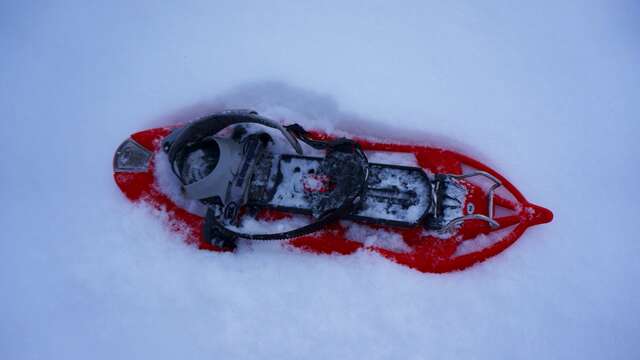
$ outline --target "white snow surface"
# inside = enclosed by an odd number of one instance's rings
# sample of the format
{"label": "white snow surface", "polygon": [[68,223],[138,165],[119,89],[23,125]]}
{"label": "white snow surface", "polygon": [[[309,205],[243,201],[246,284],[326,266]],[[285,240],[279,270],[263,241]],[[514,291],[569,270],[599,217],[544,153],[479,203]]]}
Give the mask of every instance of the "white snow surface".
{"label": "white snow surface", "polygon": [[405,242],[403,238],[400,234],[382,229],[376,229],[366,225],[350,222],[352,221],[342,221],[341,223],[347,230],[345,234],[347,239],[363,243],[367,247],[376,247],[390,250],[398,252],[409,252],[411,249]]}
{"label": "white snow surface", "polygon": [[[501,1],[426,2],[260,1],[175,2],[127,1],[92,2],[72,1],[6,1],[0,4],[0,116],[3,136],[0,145],[0,230],[0,359],[275,359],[640,359],[639,243],[637,235],[640,115],[639,4],[633,1],[537,1],[526,4]],[[516,244],[492,259],[461,272],[440,275],[419,273],[364,251],[353,256],[313,255],[270,243],[243,244],[237,253],[212,253],[184,245],[181,235],[168,231],[164,214],[128,202],[113,183],[111,161],[115,148],[134,131],[190,120],[221,108],[253,108],[270,117],[328,131],[363,134],[389,141],[442,145],[474,156],[506,176],[532,201],[554,210],[555,222],[530,229]]]}
{"label": "white snow surface", "polygon": [[391,164],[403,166],[419,166],[416,158],[414,154],[410,153],[389,152],[381,151],[368,151],[364,153],[366,153],[367,159],[369,163],[387,164]]}

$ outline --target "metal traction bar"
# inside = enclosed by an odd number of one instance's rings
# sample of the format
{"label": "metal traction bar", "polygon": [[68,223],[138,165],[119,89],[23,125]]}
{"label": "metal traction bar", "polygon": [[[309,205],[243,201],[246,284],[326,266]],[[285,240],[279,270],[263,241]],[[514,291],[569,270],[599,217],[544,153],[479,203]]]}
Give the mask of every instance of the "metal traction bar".
{"label": "metal traction bar", "polygon": [[494,219],[494,193],[496,189],[502,185],[498,179],[489,173],[482,171],[475,171],[470,173],[458,175],[452,174],[446,174],[445,176],[455,179],[464,179],[479,176],[485,177],[493,182],[493,184],[489,189],[487,193],[488,209],[488,215],[478,214],[470,214],[458,217],[453,219],[443,226],[442,230],[449,230],[454,226],[468,220],[479,220],[487,222],[493,230],[501,225]]}

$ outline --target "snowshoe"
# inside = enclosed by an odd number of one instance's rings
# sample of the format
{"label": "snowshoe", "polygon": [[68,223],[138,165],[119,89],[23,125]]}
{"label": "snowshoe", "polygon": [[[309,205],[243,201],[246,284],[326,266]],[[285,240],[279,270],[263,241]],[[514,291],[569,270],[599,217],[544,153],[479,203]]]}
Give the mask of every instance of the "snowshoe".
{"label": "snowshoe", "polygon": [[[173,229],[186,232],[188,242],[197,244],[200,248],[221,251],[234,250],[239,239],[256,240],[286,240],[286,244],[312,252],[350,254],[364,247],[399,263],[424,272],[445,272],[462,269],[497,254],[516,241],[529,226],[550,222],[553,216],[549,210],[529,203],[511,183],[484,164],[456,152],[431,147],[374,142],[366,139],[337,137],[317,131],[307,131],[298,124],[284,125],[248,110],[229,110],[202,118],[186,125],[152,129],[134,134],[119,147],[114,158],[114,180],[131,201],[143,201],[168,212]],[[168,169],[179,191],[167,189],[161,169]],[[254,224],[277,223],[276,230],[268,231]],[[414,164],[400,165],[396,158],[414,158]],[[386,158],[395,164],[370,161],[372,156]],[[281,225],[290,227],[281,231]]]}

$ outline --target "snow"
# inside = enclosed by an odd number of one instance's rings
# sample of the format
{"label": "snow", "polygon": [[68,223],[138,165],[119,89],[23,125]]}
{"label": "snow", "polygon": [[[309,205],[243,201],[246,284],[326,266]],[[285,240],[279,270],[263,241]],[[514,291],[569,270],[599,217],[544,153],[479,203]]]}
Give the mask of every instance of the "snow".
{"label": "snow", "polygon": [[[420,2],[302,2],[287,1],[149,2],[145,1],[75,2],[3,2],[0,8],[0,111],[3,139],[0,143],[0,230],[0,359],[222,358],[475,359],[637,359],[640,355],[637,335],[640,331],[638,239],[637,235],[640,115],[640,50],[637,40],[640,8],[637,2],[562,1],[512,4],[504,1]],[[531,201],[554,210],[555,222],[528,230],[519,241],[497,257],[461,272],[441,275],[419,273],[364,251],[352,256],[316,256],[270,243],[248,244],[235,254],[210,253],[183,244],[181,236],[167,230],[161,213],[127,202],[113,183],[111,171],[112,153],[129,134],[150,127],[188,121],[218,109],[253,108],[275,119],[294,119],[311,128],[368,135],[390,141],[438,144],[469,154],[507,176]]]}
{"label": "snow", "polygon": [[414,154],[410,153],[387,152],[383,151],[367,151],[365,153],[367,157],[368,162],[372,164],[391,164],[403,166],[410,166],[414,167],[418,166],[417,160]]}
{"label": "snow", "polygon": [[364,225],[347,221],[340,222],[347,230],[345,234],[347,239],[354,241],[363,243],[367,247],[377,247],[398,252],[408,252],[411,250],[400,234],[384,230],[385,229],[377,229]]}
{"label": "snow", "polygon": [[316,171],[319,163],[309,161],[305,159],[295,158],[282,159],[278,162],[280,171],[282,175],[281,183],[277,187],[274,197],[273,203],[279,206],[304,209],[310,206],[306,195],[304,186],[307,186],[310,173]]}
{"label": "snow", "polygon": [[[257,220],[254,218],[247,216],[241,217],[241,224],[238,226],[230,226],[230,228],[236,231],[255,234],[258,233],[277,233],[289,231],[309,224],[309,218],[301,215],[292,215],[291,217],[277,220],[267,221]],[[240,249],[247,246],[251,246],[252,242],[248,241],[238,245]],[[275,241],[273,243],[284,245],[286,243]]]}

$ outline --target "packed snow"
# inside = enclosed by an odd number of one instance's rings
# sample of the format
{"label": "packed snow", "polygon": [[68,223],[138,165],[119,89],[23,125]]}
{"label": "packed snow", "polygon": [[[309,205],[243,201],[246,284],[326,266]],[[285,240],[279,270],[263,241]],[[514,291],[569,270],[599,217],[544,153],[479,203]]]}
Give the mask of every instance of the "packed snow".
{"label": "packed snow", "polygon": [[414,154],[410,153],[389,152],[381,151],[367,151],[365,152],[368,162],[372,164],[389,164],[414,167],[418,166],[417,160]]}
{"label": "packed snow", "polygon": [[[0,115],[4,137],[0,144],[0,196],[3,206],[0,218],[0,358],[5,359],[257,359],[638,359],[640,324],[637,217],[640,212],[637,184],[640,167],[640,45],[637,41],[640,7],[635,1],[538,1],[525,4],[502,1],[422,2],[345,2],[257,1],[175,2],[127,1],[93,2],[89,1],[3,2],[0,6]],[[554,210],[554,222],[529,229],[515,244],[497,256],[458,273],[422,274],[364,250],[352,256],[314,255],[268,242],[241,244],[237,253],[212,253],[185,245],[183,235],[168,230],[166,214],[127,201],[113,182],[111,164],[114,151],[131,133],[156,126],[182,123],[225,108],[252,108],[272,118],[336,133],[363,134],[380,140],[443,146],[471,155],[509,178],[530,201]],[[392,237],[363,227],[360,234],[367,244],[403,248]]]}
{"label": "packed snow", "polygon": [[341,224],[347,229],[346,234],[346,238],[350,240],[363,243],[367,247],[377,247],[398,252],[409,252],[411,249],[405,242],[403,238],[400,234],[382,229],[376,229],[369,226],[348,221],[342,221]]}
{"label": "packed snow", "polygon": [[464,255],[478,251],[486,248],[496,243],[502,239],[515,229],[516,225],[512,225],[495,231],[488,234],[481,234],[476,237],[472,239],[466,240],[461,242],[456,249],[455,256],[459,256]]}

